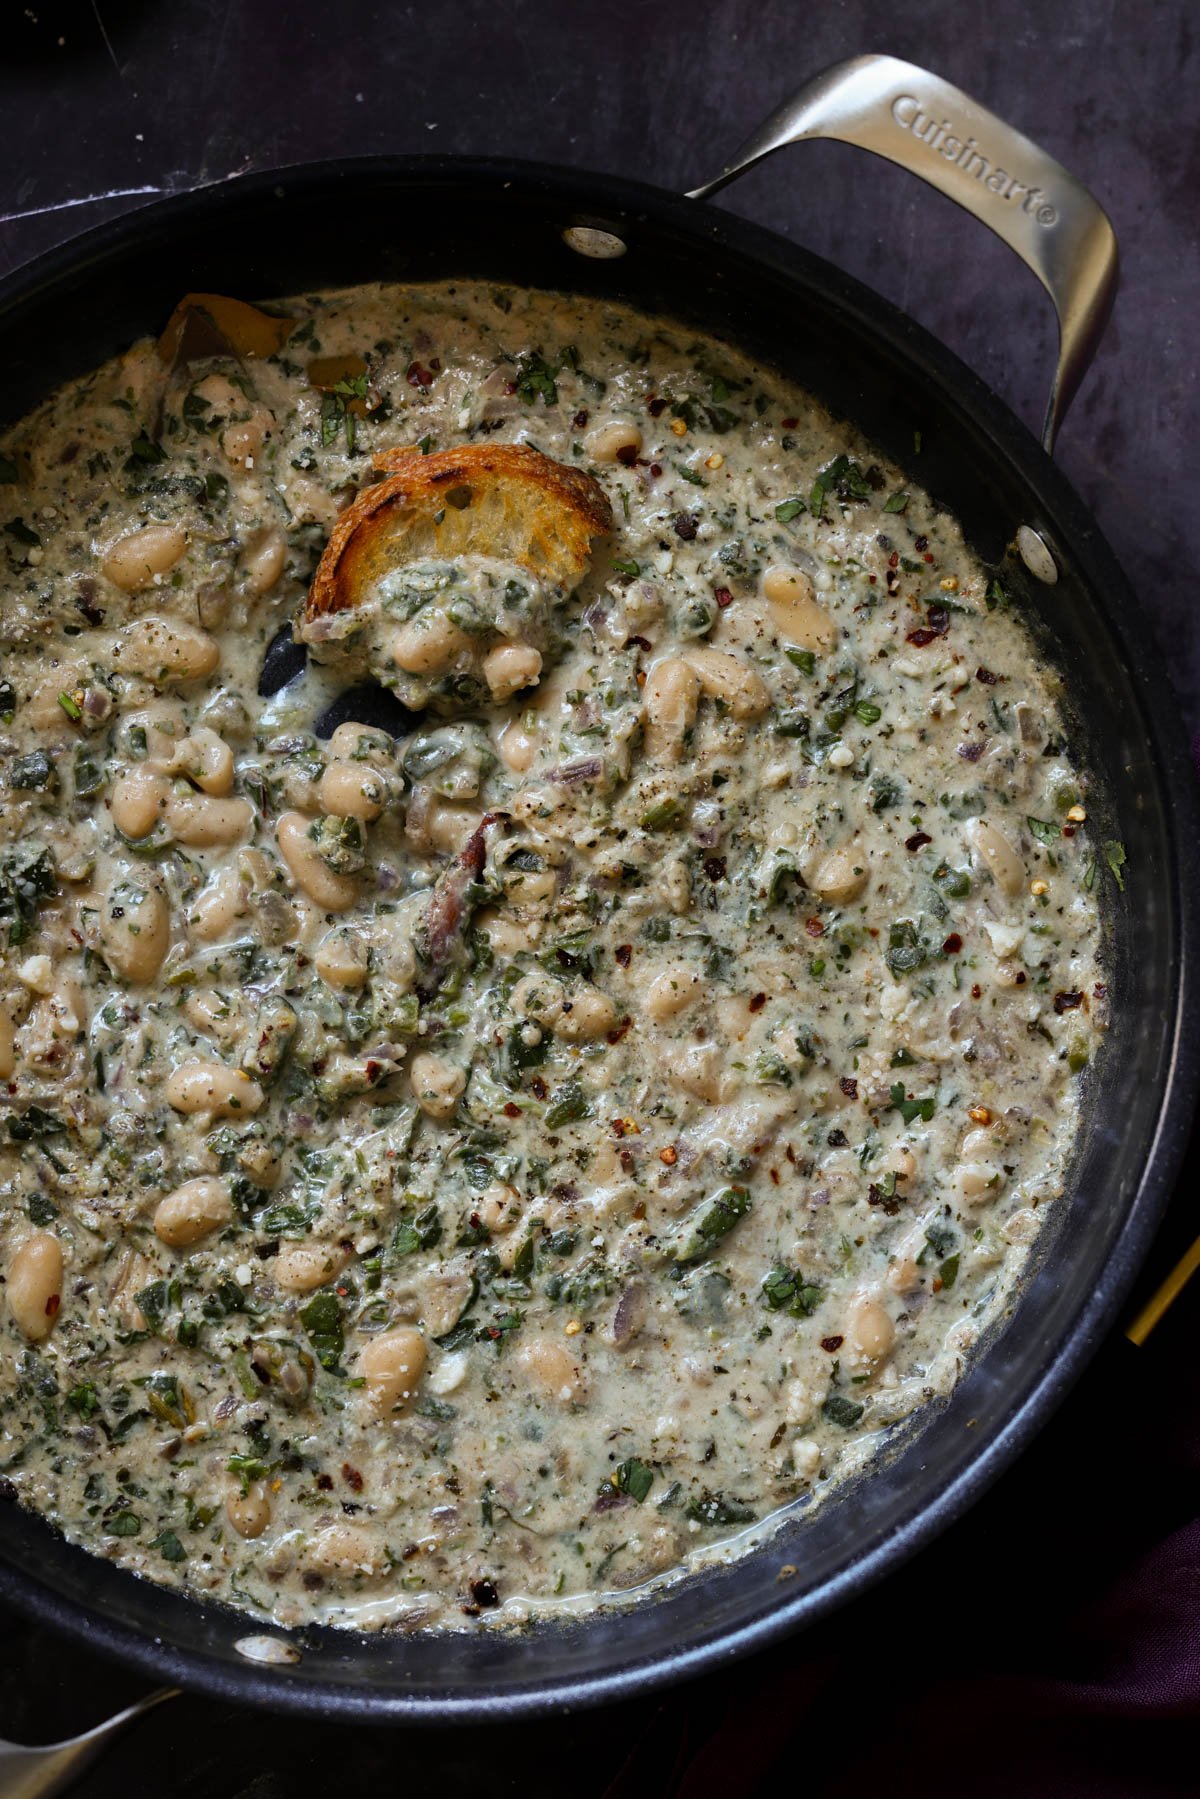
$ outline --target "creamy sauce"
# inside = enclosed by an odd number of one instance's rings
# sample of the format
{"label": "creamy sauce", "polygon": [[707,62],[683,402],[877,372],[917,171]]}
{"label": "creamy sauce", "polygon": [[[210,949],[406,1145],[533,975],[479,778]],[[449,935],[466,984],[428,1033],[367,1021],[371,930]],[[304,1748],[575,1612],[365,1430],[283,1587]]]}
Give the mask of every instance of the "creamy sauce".
{"label": "creamy sauce", "polygon": [[[808,398],[730,349],[616,308],[461,285],[361,290],[283,304],[294,325],[275,356],[162,362],[147,344],[59,393],[5,444],[0,642],[4,950],[0,958],[0,1467],[3,1489],[109,1560],[280,1621],[451,1627],[588,1605],[667,1575],[868,1463],[896,1425],[955,1382],[974,1341],[997,1314],[1063,1180],[1077,1124],[1079,1079],[1104,1023],[1096,858],[1052,680],[952,520]],[[597,474],[617,521],[568,604],[504,565],[404,571],[347,627],[318,632],[306,670],[267,699],[257,691],[266,646],[299,609],[329,530],[385,446],[445,449],[495,434]],[[401,740],[351,721],[325,742],[312,729],[332,697],[371,670],[423,714]],[[477,643],[463,666],[398,670],[389,633],[455,605]],[[496,704],[477,660],[498,631],[538,648],[529,687]],[[309,382],[319,357],[368,370],[325,393]]]}

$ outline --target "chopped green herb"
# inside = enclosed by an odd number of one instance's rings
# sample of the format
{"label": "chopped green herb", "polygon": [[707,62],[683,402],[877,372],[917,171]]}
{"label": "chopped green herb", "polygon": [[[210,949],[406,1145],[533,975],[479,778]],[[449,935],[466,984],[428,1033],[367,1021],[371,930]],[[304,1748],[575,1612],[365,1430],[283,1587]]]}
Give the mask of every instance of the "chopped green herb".
{"label": "chopped green herb", "polygon": [[655,1479],[655,1470],[635,1458],[629,1458],[618,1465],[612,1477],[612,1485],[620,1492],[626,1494],[640,1504],[648,1497]]}
{"label": "chopped green herb", "polygon": [[1117,840],[1107,840],[1102,846],[1107,864],[1119,888],[1123,893],[1125,886],[1122,870],[1127,862],[1127,855],[1123,844]]}

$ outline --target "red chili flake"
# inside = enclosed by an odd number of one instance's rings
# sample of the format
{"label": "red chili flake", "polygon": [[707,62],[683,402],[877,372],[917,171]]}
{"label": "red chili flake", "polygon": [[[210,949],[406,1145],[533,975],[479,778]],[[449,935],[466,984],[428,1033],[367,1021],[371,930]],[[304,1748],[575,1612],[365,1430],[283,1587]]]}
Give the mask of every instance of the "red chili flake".
{"label": "red chili flake", "polygon": [[1002,678],[985,667],[981,666],[976,669],[975,679],[979,682],[988,686],[997,684]]}
{"label": "red chili flake", "polygon": [[715,590],[715,598],[717,606],[722,609],[729,607],[733,601],[733,596],[730,590],[725,587],[720,587]]}
{"label": "red chili flake", "polygon": [[959,933],[952,933],[943,941],[942,952],[947,955],[956,955],[962,950],[963,941]]}
{"label": "red chili flake", "polygon": [[428,389],[432,384],[435,377],[433,369],[424,367],[417,361],[413,361],[408,367],[406,374],[406,380],[409,384],[421,389]]}
{"label": "red chili flake", "polygon": [[842,1345],[845,1338],[841,1335],[835,1335],[821,1339],[821,1345],[822,1349],[829,1353],[835,1353]]}
{"label": "red chili flake", "polygon": [[899,552],[893,550],[889,556],[888,561],[888,568],[894,570],[898,568],[899,560]]}
{"label": "red chili flake", "polygon": [[635,646],[645,652],[649,652],[652,647],[651,641],[640,635],[633,635],[627,639],[625,647]]}
{"label": "red chili flake", "polygon": [[905,848],[910,852],[915,852],[932,841],[931,836],[923,831],[918,831],[905,840]]}
{"label": "red chili flake", "polygon": [[877,584],[877,577],[873,574],[868,577],[869,584]]}
{"label": "red chili flake", "polygon": [[503,383],[503,392],[505,396],[511,396],[516,393],[516,383],[510,380]]}
{"label": "red chili flake", "polygon": [[343,1462],[341,1472],[343,1478],[353,1491],[362,1492],[364,1482],[362,1474],[348,1462]]}
{"label": "red chili flake", "polygon": [[1062,834],[1064,838],[1069,839],[1073,838],[1076,833],[1076,829],[1073,825],[1067,824],[1062,827]]}
{"label": "red chili flake", "polygon": [[666,399],[655,396],[651,396],[647,403],[647,409],[651,415],[656,418],[660,416],[665,409],[668,403]]}
{"label": "red chili flake", "polygon": [[635,467],[638,460],[636,447],[632,445],[623,445],[616,451],[616,459],[625,467]]}
{"label": "red chili flake", "polygon": [[756,1013],[762,1009],[767,1002],[767,995],[761,991],[752,996],[749,1002],[749,1009],[751,1013]]}
{"label": "red chili flake", "polygon": [[614,957],[619,966],[626,969],[630,966],[632,955],[632,945],[627,943],[616,946]]}
{"label": "red chili flake", "polygon": [[626,1015],[613,1030],[607,1033],[606,1039],[610,1046],[614,1046],[619,1043],[631,1028],[632,1024],[632,1018]]}
{"label": "red chili flake", "polygon": [[926,552],[923,557],[923,560],[928,564],[934,563],[935,558],[931,552]]}
{"label": "red chili flake", "polygon": [[950,621],[948,612],[943,608],[931,605],[927,610],[927,623],[907,634],[906,641],[920,647],[926,646],[947,633]]}
{"label": "red chili flake", "polygon": [[623,1139],[627,1132],[628,1126],[625,1119],[621,1117],[616,1117],[611,1122],[611,1129],[618,1140]]}
{"label": "red chili flake", "polygon": [[650,475],[654,478],[659,478],[663,472],[662,464],[656,461],[650,463],[649,468]]}
{"label": "red chili flake", "polygon": [[504,1115],[510,1119],[515,1119],[521,1117],[521,1108],[514,1102],[511,1101],[506,1103],[503,1109]]}
{"label": "red chili flake", "polygon": [[1060,991],[1055,994],[1053,1002],[1055,1012],[1060,1015],[1066,1012],[1079,1008],[1084,1002],[1084,997],[1081,991]]}
{"label": "red chili flake", "polygon": [[781,429],[790,430],[796,428],[799,422],[798,417],[787,417],[781,420]]}
{"label": "red chili flake", "polygon": [[573,423],[576,428],[583,429],[589,423],[589,412],[585,409],[581,409],[573,415]]}
{"label": "red chili flake", "polygon": [[981,998],[982,994],[982,989],[978,984],[974,984],[971,989],[971,997],[977,1000]]}
{"label": "red chili flake", "polygon": [[49,1296],[46,1301],[44,1310],[46,1316],[52,1318],[56,1316],[61,1304],[61,1295],[56,1293]]}
{"label": "red chili flake", "polygon": [[[619,1151],[619,1160],[623,1170],[627,1173],[633,1172],[635,1165],[635,1160],[632,1150],[624,1148]],[[644,1207],[640,1212],[636,1205],[633,1212],[634,1218],[644,1216]]]}
{"label": "red chili flake", "polygon": [[840,1090],[847,1097],[855,1100],[858,1096],[858,1085],[856,1079],[849,1077],[842,1077],[839,1082]]}
{"label": "red chili flake", "polygon": [[534,1075],[531,1080],[531,1090],[536,1098],[543,1100],[547,1097],[548,1089],[545,1082],[539,1075]]}
{"label": "red chili flake", "polygon": [[316,1481],[317,1488],[322,1491],[328,1491],[332,1489],[333,1485],[333,1479],[328,1473],[322,1473],[317,1476]]}
{"label": "red chili flake", "polygon": [[712,856],[705,859],[703,863],[703,870],[707,878],[714,883],[724,879],[726,875],[726,858],[717,856]]}
{"label": "red chili flake", "polygon": [[813,916],[805,920],[805,931],[810,937],[819,938],[825,934],[825,926],[821,919]]}

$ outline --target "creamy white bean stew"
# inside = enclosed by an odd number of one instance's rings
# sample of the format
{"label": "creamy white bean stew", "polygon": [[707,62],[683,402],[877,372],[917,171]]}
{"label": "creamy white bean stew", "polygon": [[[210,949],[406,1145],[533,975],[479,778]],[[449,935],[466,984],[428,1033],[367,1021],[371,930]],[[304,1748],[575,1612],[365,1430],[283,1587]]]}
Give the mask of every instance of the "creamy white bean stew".
{"label": "creamy white bean stew", "polygon": [[[153,1579],[290,1624],[466,1629],[590,1607],[761,1539],[772,1517],[868,1467],[903,1419],[953,1385],[1062,1189],[1078,1119],[1078,1088],[1106,1020],[1097,904],[1124,852],[1093,840],[1056,688],[995,579],[915,484],[801,392],[727,346],[611,305],[462,284],[306,295],[263,314],[209,297],[184,306],[167,332],[63,389],[6,437],[0,457],[0,1489],[97,1554]],[[510,541],[460,561],[414,556],[342,611],[292,630],[338,516],[379,478],[371,456],[407,446],[430,456],[472,445],[525,445],[596,479],[614,516],[576,590],[541,579]]]}

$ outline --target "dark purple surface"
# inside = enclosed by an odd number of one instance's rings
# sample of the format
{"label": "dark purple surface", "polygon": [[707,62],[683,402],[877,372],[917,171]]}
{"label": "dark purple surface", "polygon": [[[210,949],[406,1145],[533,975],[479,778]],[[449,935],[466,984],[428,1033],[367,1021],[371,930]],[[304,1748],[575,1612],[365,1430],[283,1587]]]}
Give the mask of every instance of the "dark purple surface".
{"label": "dark purple surface", "polygon": [[[1074,0],[895,6],[684,0],[462,0],[437,6],[330,6],[319,0],[178,0],[170,6],[101,0],[10,17],[0,87],[9,153],[0,174],[0,270],[129,205],[238,171],[344,152],[435,150],[539,157],[685,187],[704,179],[785,91],[836,58],[875,48],[927,63],[1018,124],[1093,186],[1112,214],[1123,251],[1123,287],[1110,335],[1061,437],[1060,457],[1139,589],[1191,730],[1200,732],[1200,649],[1195,625],[1200,257],[1200,11],[1191,0],[1100,7]],[[142,1724],[79,1784],[82,1796],[166,1792],[212,1799],[280,1799],[436,1780],[440,1792],[735,1795],[789,1789],[839,1799],[871,1794],[1152,1796],[1200,1791],[1200,1528],[1196,1511],[1200,1380],[1194,1373],[1200,1290],[1187,1296],[1142,1352],[1116,1336],[1032,1451],[949,1536],[817,1634],[680,1692],[579,1719],[497,1731],[399,1737],[262,1719],[209,1701],[178,1700]],[[1029,422],[1039,420],[1054,350],[1050,311],[1036,283],[970,220],[899,172],[843,147],[816,144],[775,158],[722,201],[797,238],[897,300],[978,368]],[[0,1614],[0,1734],[36,1741],[85,1727],[141,1691],[140,1683],[73,1646]],[[1193,1175],[1183,1183],[1143,1290],[1199,1228]]]}

